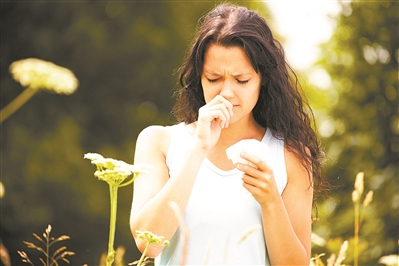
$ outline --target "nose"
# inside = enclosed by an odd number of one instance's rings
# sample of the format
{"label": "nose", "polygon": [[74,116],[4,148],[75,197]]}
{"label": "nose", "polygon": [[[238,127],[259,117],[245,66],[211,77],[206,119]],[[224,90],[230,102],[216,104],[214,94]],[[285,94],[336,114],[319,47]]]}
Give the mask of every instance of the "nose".
{"label": "nose", "polygon": [[233,84],[227,81],[224,81],[222,85],[222,86],[221,90],[219,94],[225,98],[232,98],[234,97]]}

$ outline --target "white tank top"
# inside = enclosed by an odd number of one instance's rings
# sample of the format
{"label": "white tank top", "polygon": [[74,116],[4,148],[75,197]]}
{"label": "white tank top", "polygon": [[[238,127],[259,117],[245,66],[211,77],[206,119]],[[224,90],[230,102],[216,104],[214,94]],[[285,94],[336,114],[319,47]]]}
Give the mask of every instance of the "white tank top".
{"label": "white tank top", "polygon": [[[218,168],[205,158],[199,170],[184,216],[185,225],[189,233],[188,243],[183,248],[183,243],[179,228],[170,241],[170,246],[164,248],[162,252],[155,260],[155,265],[180,265],[185,251],[186,265],[270,265],[268,258],[263,232],[261,228],[262,222],[260,205],[242,185],[242,172],[236,169],[225,171]],[[166,160],[170,176],[173,176],[187,150],[191,145],[193,138],[189,133],[184,123],[170,126],[171,140]],[[272,136],[270,130],[266,130],[262,142],[268,145],[272,156],[268,156],[267,162],[272,168],[280,194],[284,191],[287,181],[287,177],[284,156],[284,141]],[[245,239],[241,240],[245,234]]]}

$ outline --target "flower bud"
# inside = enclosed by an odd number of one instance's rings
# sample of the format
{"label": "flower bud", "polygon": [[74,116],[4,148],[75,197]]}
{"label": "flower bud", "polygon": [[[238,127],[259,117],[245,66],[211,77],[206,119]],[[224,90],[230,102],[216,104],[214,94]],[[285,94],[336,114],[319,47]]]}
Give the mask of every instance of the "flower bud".
{"label": "flower bud", "polygon": [[355,203],[359,201],[360,196],[358,191],[356,190],[355,189],[352,193],[352,201]]}
{"label": "flower bud", "polygon": [[357,191],[358,191],[360,197],[362,195],[364,188],[364,174],[363,172],[359,172],[356,177],[356,178],[354,186]]}
{"label": "flower bud", "polygon": [[372,201],[373,197],[373,192],[372,190],[367,193],[363,203],[363,207],[367,207]]}

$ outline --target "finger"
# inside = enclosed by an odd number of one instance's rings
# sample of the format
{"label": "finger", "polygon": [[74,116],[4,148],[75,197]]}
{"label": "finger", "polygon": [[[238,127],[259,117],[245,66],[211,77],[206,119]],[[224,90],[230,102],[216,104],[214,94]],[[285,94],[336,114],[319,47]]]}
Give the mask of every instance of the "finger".
{"label": "finger", "polygon": [[230,114],[226,107],[224,103],[208,103],[208,104],[200,108],[200,118],[207,118],[205,119],[209,122],[215,120],[220,124],[222,128],[228,126],[230,119]]}
{"label": "finger", "polygon": [[266,161],[252,154],[245,152],[244,152],[239,155],[242,157],[242,158],[255,165],[260,171],[268,173],[272,173],[272,169],[271,168],[266,162]]}
{"label": "finger", "polygon": [[228,101],[227,99],[220,95],[216,95],[218,96],[215,96],[215,98],[211,100],[208,104],[217,103],[223,103],[226,107],[231,117],[233,114],[233,104]]}
{"label": "finger", "polygon": [[225,119],[224,122],[225,120],[227,124],[227,126],[229,122],[231,117],[230,112],[227,107],[226,107],[224,103],[220,103],[213,106],[210,106],[209,109],[210,111],[215,110],[220,110],[222,111],[225,118]]}
{"label": "finger", "polygon": [[255,199],[260,199],[264,197],[264,193],[262,193],[262,188],[256,183],[252,183],[246,182],[244,181],[242,185],[248,192],[250,192]]}
{"label": "finger", "polygon": [[242,180],[244,183],[245,184],[251,186],[256,187],[259,181],[255,178],[254,177],[247,174],[243,174],[242,176]]}
{"label": "finger", "polygon": [[258,175],[259,171],[256,165],[251,165],[246,163],[242,163],[238,162],[236,168],[237,166],[237,169],[251,176]]}
{"label": "finger", "polygon": [[218,109],[214,109],[216,110],[208,110],[204,113],[202,115],[201,119],[203,119],[209,123],[213,122],[213,121],[217,122],[220,126],[222,128],[224,128],[228,122],[226,117],[222,110]]}

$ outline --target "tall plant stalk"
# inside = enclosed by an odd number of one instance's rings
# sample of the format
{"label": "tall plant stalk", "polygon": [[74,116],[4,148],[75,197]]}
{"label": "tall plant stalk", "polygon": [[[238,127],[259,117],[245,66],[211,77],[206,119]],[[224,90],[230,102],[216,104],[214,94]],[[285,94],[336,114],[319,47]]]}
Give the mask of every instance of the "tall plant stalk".
{"label": "tall plant stalk", "polygon": [[40,90],[50,91],[59,94],[64,94],[68,95],[75,92],[79,83],[75,76],[70,70],[50,62],[34,58],[28,58],[13,62],[10,66],[10,71],[14,80],[20,83],[26,89],[12,101],[0,111],[0,124],[10,116],[29,100],[34,94]]}
{"label": "tall plant stalk", "polygon": [[28,87],[12,101],[0,111],[0,123],[1,123],[14,113],[16,111],[30,99],[38,90],[33,89],[29,87]]}
{"label": "tall plant stalk", "polygon": [[362,210],[360,208],[360,200],[362,195],[364,191],[364,172],[359,172],[356,177],[354,187],[355,188],[352,194],[352,200],[354,204],[354,266],[358,266],[359,262],[359,238],[360,228],[362,221],[364,217],[364,209],[372,202],[373,196],[373,191],[371,190],[367,193],[363,201]]}
{"label": "tall plant stalk", "polygon": [[111,266],[114,261],[115,256],[114,243],[116,226],[117,208],[118,187],[118,186],[110,184],[109,186],[110,192],[110,225],[109,234],[108,251],[107,255],[106,264],[107,266]]}
{"label": "tall plant stalk", "polygon": [[131,165],[121,161],[110,158],[104,158],[102,155],[94,153],[86,153],[84,158],[91,160],[92,164],[96,165],[97,169],[94,174],[99,180],[102,180],[108,183],[110,192],[110,223],[108,247],[108,251],[106,259],[106,266],[111,266],[114,261],[116,252],[114,248],[114,243],[116,227],[117,209],[118,188],[132,184],[139,174],[146,171],[149,167],[145,165],[139,166]]}
{"label": "tall plant stalk", "polygon": [[359,220],[360,212],[360,204],[358,200],[354,205],[354,247],[354,266],[358,266],[359,248],[359,234],[360,224]]}
{"label": "tall plant stalk", "polygon": [[147,242],[145,249],[142,254],[138,262],[137,266],[142,266],[142,264],[146,257],[146,254],[151,244],[150,242]]}

